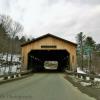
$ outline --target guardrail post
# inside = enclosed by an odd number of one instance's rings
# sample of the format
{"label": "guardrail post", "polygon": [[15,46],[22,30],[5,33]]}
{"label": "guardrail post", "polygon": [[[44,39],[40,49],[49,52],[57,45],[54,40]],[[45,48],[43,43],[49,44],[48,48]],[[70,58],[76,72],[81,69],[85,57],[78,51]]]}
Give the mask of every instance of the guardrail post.
{"label": "guardrail post", "polygon": [[21,74],[18,74],[18,77],[21,77]]}
{"label": "guardrail post", "polygon": [[16,75],[14,75],[14,78],[16,78]]}
{"label": "guardrail post", "polygon": [[8,79],[12,78],[9,76],[8,76],[7,75]]}
{"label": "guardrail post", "polygon": [[90,78],[89,76],[86,76],[86,79],[87,81],[91,79]]}
{"label": "guardrail post", "polygon": [[84,80],[83,79],[83,75],[80,75],[80,79]]}

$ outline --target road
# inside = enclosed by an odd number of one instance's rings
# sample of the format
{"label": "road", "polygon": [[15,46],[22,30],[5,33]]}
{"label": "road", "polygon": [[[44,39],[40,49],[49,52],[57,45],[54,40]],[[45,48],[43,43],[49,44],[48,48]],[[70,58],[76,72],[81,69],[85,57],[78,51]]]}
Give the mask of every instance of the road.
{"label": "road", "polygon": [[0,85],[0,100],[96,100],[94,99],[93,98],[88,96],[89,95],[84,94],[81,92],[75,87],[67,80],[64,79],[64,74],[59,73],[55,74],[55,73],[50,74],[46,73],[41,73],[37,74],[33,74],[32,76],[19,80],[4,84]]}

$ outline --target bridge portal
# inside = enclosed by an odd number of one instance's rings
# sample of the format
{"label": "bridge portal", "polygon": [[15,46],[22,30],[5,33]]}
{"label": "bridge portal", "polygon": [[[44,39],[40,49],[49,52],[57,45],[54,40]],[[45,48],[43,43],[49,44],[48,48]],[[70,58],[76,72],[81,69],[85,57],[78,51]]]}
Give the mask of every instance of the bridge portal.
{"label": "bridge portal", "polygon": [[31,41],[26,43],[21,46],[22,48],[22,70],[38,70],[40,71],[45,70],[44,66],[44,62],[47,61],[57,61],[58,63],[57,71],[61,71],[65,69],[74,70],[76,67],[76,49],[77,45],[74,43],[69,41],[56,36],[51,34],[46,34]]}

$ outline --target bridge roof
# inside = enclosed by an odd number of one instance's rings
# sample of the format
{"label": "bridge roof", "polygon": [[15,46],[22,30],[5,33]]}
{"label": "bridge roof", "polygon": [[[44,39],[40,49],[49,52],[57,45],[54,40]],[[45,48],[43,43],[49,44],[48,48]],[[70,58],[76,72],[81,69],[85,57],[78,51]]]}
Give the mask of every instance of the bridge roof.
{"label": "bridge roof", "polygon": [[48,37],[52,37],[63,41],[71,44],[75,46],[77,46],[77,44],[73,42],[67,40],[59,37],[51,34],[49,33],[44,35],[43,35],[30,41],[23,44],[20,46],[22,47],[32,43],[44,38]]}

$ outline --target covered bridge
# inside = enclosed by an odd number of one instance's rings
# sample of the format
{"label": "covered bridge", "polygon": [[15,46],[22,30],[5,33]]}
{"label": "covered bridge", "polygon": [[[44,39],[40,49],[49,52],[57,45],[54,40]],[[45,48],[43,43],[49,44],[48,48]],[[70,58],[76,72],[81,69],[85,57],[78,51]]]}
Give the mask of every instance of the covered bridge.
{"label": "covered bridge", "polygon": [[76,68],[76,50],[77,44],[74,43],[67,40],[61,38],[57,36],[51,34],[48,34],[44,35],[32,40],[32,41],[26,43],[22,45],[21,44],[22,50],[22,70],[43,70],[44,68],[44,62],[47,61],[57,61],[58,63],[58,65],[57,70],[61,71],[65,69],[66,68],[70,70],[72,70]]}

